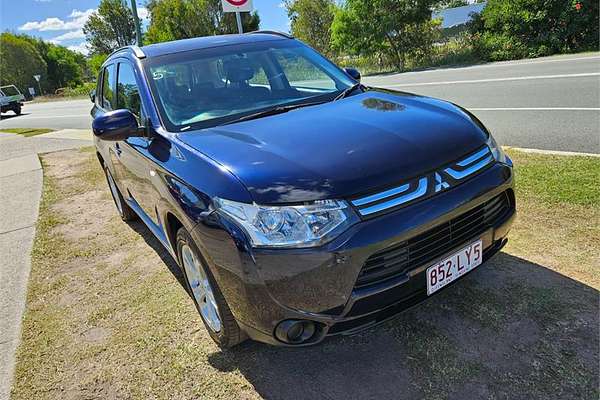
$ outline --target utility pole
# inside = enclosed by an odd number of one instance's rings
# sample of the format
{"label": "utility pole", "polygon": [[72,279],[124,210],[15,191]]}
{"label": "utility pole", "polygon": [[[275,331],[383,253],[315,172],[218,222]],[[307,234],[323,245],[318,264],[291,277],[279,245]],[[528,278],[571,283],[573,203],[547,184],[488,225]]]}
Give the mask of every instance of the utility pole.
{"label": "utility pole", "polygon": [[142,39],[140,23],[137,11],[136,0],[131,0],[131,5],[136,31],[137,46],[143,46]]}
{"label": "utility pole", "polygon": [[243,33],[243,29],[241,17],[241,13],[239,11],[234,14],[236,14],[236,18],[239,34],[241,34]]}

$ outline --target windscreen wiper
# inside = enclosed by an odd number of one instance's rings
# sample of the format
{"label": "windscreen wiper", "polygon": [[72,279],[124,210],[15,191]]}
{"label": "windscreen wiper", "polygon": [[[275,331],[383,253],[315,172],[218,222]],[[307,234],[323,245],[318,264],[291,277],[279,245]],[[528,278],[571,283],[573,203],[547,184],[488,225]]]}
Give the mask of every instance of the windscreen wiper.
{"label": "windscreen wiper", "polygon": [[325,103],[323,100],[318,102],[313,102],[290,105],[279,106],[261,111],[243,116],[239,118],[229,121],[219,125],[226,125],[239,122],[251,120],[273,115],[284,113],[296,109]]}
{"label": "windscreen wiper", "polygon": [[364,88],[364,86],[359,82],[357,83],[356,83],[352,86],[348,88],[343,91],[337,96],[332,100],[334,101],[340,100],[346,97],[351,93],[358,88]]}

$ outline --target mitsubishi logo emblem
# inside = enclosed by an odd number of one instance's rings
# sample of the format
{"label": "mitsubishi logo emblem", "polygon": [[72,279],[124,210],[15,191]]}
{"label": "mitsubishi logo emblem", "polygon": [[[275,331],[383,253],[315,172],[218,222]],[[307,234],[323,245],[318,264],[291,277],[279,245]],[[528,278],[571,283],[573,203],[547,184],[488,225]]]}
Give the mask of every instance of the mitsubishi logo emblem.
{"label": "mitsubishi logo emblem", "polygon": [[435,180],[436,184],[435,187],[435,191],[436,193],[442,190],[446,189],[450,186],[448,182],[444,181],[440,174],[436,172],[435,175]]}

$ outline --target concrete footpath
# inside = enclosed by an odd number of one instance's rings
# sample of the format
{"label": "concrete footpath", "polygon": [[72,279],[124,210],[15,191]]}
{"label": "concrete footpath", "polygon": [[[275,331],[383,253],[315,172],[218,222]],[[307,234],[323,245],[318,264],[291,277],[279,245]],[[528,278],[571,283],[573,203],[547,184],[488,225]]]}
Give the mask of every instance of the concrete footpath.
{"label": "concrete footpath", "polygon": [[21,321],[25,306],[28,279],[31,266],[31,251],[34,239],[40,199],[42,193],[43,175],[38,154],[92,145],[91,131],[82,130],[67,130],[54,132],[29,138],[13,134],[0,133],[0,400],[8,400],[15,368],[15,354],[21,335]]}

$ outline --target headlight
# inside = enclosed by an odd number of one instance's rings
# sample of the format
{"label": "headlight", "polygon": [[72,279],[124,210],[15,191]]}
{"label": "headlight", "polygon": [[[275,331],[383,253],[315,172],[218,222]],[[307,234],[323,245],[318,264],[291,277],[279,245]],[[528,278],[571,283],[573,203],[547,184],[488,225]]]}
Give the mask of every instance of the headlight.
{"label": "headlight", "polygon": [[512,163],[508,157],[497,143],[491,134],[490,133],[487,142],[487,144],[491,150],[492,153],[495,160],[501,163],[507,164],[511,164]]}
{"label": "headlight", "polygon": [[215,203],[217,210],[230,217],[245,229],[251,240],[253,247],[312,247],[322,244],[355,222],[357,218],[346,202],[333,200],[319,201],[308,205],[275,207],[271,206],[261,206],[254,204],[241,203],[223,199],[215,198]]}

